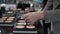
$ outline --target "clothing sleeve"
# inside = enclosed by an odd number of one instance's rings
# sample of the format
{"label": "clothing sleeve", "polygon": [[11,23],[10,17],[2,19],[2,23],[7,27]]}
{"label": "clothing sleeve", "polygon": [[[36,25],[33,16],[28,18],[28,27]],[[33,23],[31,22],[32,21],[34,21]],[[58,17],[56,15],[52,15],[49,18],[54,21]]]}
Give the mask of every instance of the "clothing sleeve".
{"label": "clothing sleeve", "polygon": [[[43,11],[44,11],[45,19],[46,24],[47,23],[52,22],[60,21],[60,10],[59,9],[55,10],[53,10],[53,0],[48,0],[48,1]],[[52,4],[52,9],[51,7]],[[51,8],[51,9],[50,10],[50,8]]]}
{"label": "clothing sleeve", "polygon": [[45,13],[45,21],[46,23],[51,22],[53,22],[60,21],[60,10],[51,10],[43,12]]}

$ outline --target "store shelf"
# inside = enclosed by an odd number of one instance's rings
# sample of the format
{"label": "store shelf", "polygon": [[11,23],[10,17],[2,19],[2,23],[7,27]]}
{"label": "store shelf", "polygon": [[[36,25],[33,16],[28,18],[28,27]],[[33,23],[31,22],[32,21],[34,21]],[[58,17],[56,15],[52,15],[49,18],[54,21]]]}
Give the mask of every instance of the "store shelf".
{"label": "store shelf", "polygon": [[14,25],[12,24],[0,24],[0,26],[4,27],[5,25],[6,27],[10,26],[10,27]]}
{"label": "store shelf", "polygon": [[13,33],[37,33],[37,31],[13,31]]}

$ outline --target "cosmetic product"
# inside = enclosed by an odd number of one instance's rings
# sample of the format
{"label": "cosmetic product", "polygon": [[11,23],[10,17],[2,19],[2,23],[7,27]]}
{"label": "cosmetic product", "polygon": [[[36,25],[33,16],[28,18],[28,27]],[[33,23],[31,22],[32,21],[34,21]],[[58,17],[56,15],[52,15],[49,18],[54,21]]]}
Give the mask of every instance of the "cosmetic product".
{"label": "cosmetic product", "polygon": [[16,26],[17,29],[21,29],[26,27],[25,26]]}
{"label": "cosmetic product", "polygon": [[13,18],[11,19],[10,18],[6,20],[10,21],[11,20],[11,21],[15,20]]}
{"label": "cosmetic product", "polygon": [[9,20],[5,21],[7,23],[12,23],[14,21],[7,21]]}
{"label": "cosmetic product", "polygon": [[30,29],[34,29],[36,27],[34,26],[26,26],[26,28]]}

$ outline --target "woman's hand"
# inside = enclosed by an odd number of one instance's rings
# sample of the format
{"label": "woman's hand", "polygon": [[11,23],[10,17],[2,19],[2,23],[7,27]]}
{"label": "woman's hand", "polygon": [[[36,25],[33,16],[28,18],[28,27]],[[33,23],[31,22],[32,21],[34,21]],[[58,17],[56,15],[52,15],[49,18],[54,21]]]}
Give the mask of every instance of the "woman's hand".
{"label": "woman's hand", "polygon": [[23,19],[24,18],[26,22],[31,23],[30,25],[33,25],[35,21],[39,20],[40,19],[44,19],[44,12],[42,11],[40,12],[34,12],[28,13],[23,15]]}

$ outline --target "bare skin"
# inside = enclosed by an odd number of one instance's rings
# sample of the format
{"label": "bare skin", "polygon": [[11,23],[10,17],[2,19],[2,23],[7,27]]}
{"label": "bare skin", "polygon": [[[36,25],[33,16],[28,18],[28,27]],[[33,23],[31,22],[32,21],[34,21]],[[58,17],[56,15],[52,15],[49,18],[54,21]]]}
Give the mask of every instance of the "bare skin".
{"label": "bare skin", "polygon": [[37,11],[39,12],[34,12],[28,13],[23,15],[23,17],[25,20],[26,21],[29,23],[31,23],[31,25],[33,25],[35,21],[39,20],[40,18],[40,20],[43,19],[44,19],[44,12],[42,11]]}

